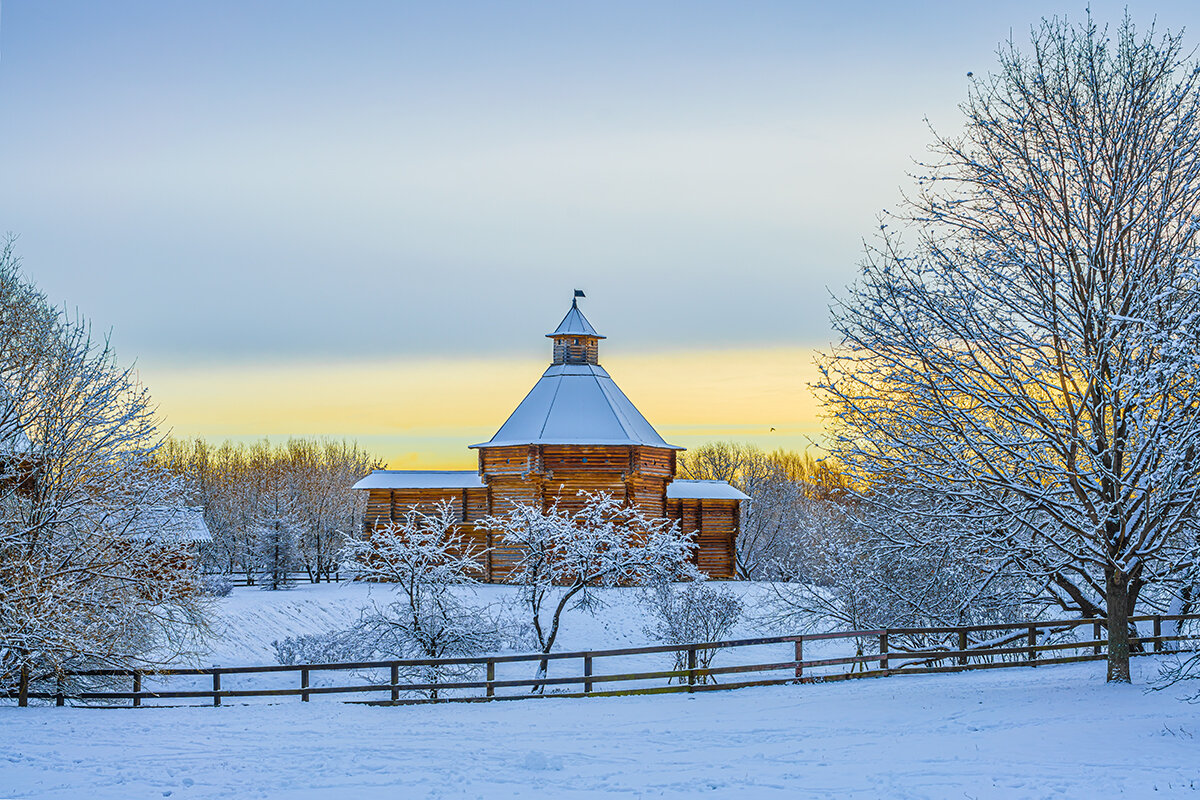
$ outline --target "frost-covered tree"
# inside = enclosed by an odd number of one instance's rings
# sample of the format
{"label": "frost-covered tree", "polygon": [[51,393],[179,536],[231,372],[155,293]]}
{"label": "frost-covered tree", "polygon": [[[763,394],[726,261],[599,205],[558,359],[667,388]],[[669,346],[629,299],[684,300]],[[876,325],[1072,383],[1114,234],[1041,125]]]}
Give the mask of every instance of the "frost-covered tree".
{"label": "frost-covered tree", "polygon": [[[444,501],[427,510],[409,507],[401,520],[372,530],[366,538],[353,540],[346,546],[345,561],[354,564],[359,579],[383,582],[399,594],[400,600],[365,612],[353,631],[359,652],[385,653],[394,658],[445,658],[474,655],[497,647],[497,626],[482,607],[470,605],[461,597],[477,582],[479,553],[459,530],[458,519],[451,504]],[[428,683],[437,683],[445,673],[432,666],[417,671]],[[430,698],[438,699],[437,688],[430,690]]]}
{"label": "frost-covered tree", "polygon": [[1109,680],[1129,681],[1129,617],[1143,596],[1173,583],[1188,565],[1181,540],[1197,510],[1200,421],[1200,70],[1177,35],[1138,34],[1128,18],[1111,34],[1089,18],[1082,26],[1043,20],[1026,51],[1011,42],[1000,49],[998,70],[971,83],[961,136],[936,136],[916,194],[896,213],[868,253],[860,280],[833,310],[841,344],[823,361],[821,387],[835,417],[832,447],[858,480],[871,487],[864,501],[901,509],[913,485],[938,498],[925,508],[903,508],[910,522],[894,541],[917,550],[927,546],[922,518],[960,517],[958,548],[976,563],[1022,574],[1027,595],[1071,613],[1108,618]]}
{"label": "frost-covered tree", "polygon": [[189,634],[199,630],[203,622],[193,574],[164,558],[177,543],[162,540],[159,509],[179,503],[178,486],[150,458],[159,442],[151,399],[130,368],[120,367],[107,341],[94,340],[85,321],[52,308],[41,293],[21,275],[11,241],[0,248],[0,470],[0,689],[10,689],[23,673],[36,680],[85,666],[142,667],[162,662],[190,647]]}
{"label": "frost-covered tree", "polygon": [[724,480],[746,493],[751,499],[743,508],[740,530],[736,545],[736,570],[739,578],[751,580],[773,580],[782,577],[777,570],[780,562],[798,554],[800,541],[807,538],[810,529],[833,509],[846,490],[845,478],[831,461],[818,461],[807,454],[779,449],[768,453],[755,446],[733,442],[711,442],[679,455],[679,475],[686,479]]}
{"label": "frost-covered tree", "polygon": [[[1017,571],[1005,569],[1002,555],[991,561],[960,549],[965,521],[951,517],[923,516],[910,511],[934,506],[940,498],[925,492],[896,489],[887,493],[888,503],[828,503],[813,508],[795,552],[775,565],[779,579],[772,583],[769,599],[759,610],[760,620],[788,631],[809,630],[818,632],[981,625],[1027,619],[1031,610],[1022,605],[1024,583]],[[893,647],[918,649],[935,647],[944,637],[907,635],[893,636]],[[858,656],[876,647],[877,636],[855,639]],[[968,639],[968,647],[989,640],[991,633]],[[918,530],[909,529],[915,523],[922,527]]]}
{"label": "frost-covered tree", "polygon": [[274,505],[286,506],[289,536],[295,541],[286,563],[288,570],[305,570],[310,581],[333,580],[338,570],[340,553],[349,535],[359,527],[364,499],[351,488],[356,480],[381,464],[353,442],[293,438],[278,446],[266,440],[247,445],[228,442],[216,447],[201,439],[186,441],[169,439],[156,455],[156,462],[184,480],[191,504],[203,506],[213,541],[205,550],[205,567],[213,571],[242,574],[254,580],[263,567],[263,557],[275,558],[276,547],[262,539],[278,539],[278,530],[273,524],[263,526]]}
{"label": "frost-covered tree", "polygon": [[[479,520],[477,526],[498,532],[502,546],[515,548],[521,555],[504,580],[520,587],[522,603],[542,654],[551,652],[559,632],[563,613],[572,608],[595,612],[603,603],[591,589],[598,587],[645,585],[680,579],[703,579],[691,560],[695,544],[681,533],[677,522],[648,516],[636,504],[626,504],[606,492],[580,492],[584,505],[573,514],[562,510],[556,503],[545,509],[538,505],[515,505],[508,513]],[[548,661],[539,661],[538,678],[546,676]]]}

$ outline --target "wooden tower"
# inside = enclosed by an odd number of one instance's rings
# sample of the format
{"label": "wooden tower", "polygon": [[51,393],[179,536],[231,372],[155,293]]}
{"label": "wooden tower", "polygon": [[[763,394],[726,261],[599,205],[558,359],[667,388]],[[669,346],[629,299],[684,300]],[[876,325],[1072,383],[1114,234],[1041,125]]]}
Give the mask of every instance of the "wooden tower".
{"label": "wooden tower", "polygon": [[580,491],[607,491],[625,502],[636,503],[649,515],[679,519],[684,531],[698,537],[697,565],[712,578],[734,578],[734,556],[742,502],[749,498],[723,481],[676,481],[676,452],[684,448],[666,443],[599,364],[599,342],[601,338],[574,302],[560,324],[548,337],[553,341],[552,363],[490,441],[470,446],[478,451],[478,472],[438,472],[376,471],[354,486],[368,492],[367,528],[402,517],[405,508],[450,500],[461,518],[464,532],[490,551],[483,569],[488,580],[502,580],[520,553],[503,547],[489,530],[477,530],[474,523],[485,515],[506,513],[514,504],[537,504],[545,508],[556,502],[562,508],[573,511],[581,506]]}

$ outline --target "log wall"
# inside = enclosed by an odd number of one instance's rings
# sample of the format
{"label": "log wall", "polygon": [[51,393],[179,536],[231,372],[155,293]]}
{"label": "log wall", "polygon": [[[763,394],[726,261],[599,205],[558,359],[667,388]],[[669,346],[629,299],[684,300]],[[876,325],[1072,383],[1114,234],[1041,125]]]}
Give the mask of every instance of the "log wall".
{"label": "log wall", "polygon": [[533,445],[480,448],[478,458],[485,489],[423,489],[369,490],[364,526],[369,530],[403,518],[406,509],[413,507],[428,513],[439,501],[449,501],[474,549],[491,553],[480,560],[481,573],[487,581],[503,581],[522,554],[515,548],[500,546],[493,532],[477,528],[473,523],[490,514],[505,514],[518,504],[549,507],[557,501],[560,508],[573,513],[584,505],[578,492],[611,492],[617,499],[638,504],[647,514],[679,520],[683,531],[697,538],[696,565],[713,579],[735,577],[734,550],[739,523],[738,502],[715,500],[666,500],[667,486],[674,477],[676,464],[675,451],[663,448],[587,445]]}

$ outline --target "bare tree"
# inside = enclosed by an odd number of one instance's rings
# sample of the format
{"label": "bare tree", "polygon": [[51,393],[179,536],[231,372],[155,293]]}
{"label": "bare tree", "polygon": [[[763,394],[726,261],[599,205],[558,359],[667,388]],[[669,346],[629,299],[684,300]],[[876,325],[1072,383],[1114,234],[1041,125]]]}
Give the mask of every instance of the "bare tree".
{"label": "bare tree", "polygon": [[[216,448],[201,439],[190,441],[168,440],[156,455],[156,462],[184,480],[192,503],[204,506],[206,519],[214,540],[206,552],[206,566],[213,571],[243,574],[252,581],[264,568],[264,557],[291,570],[303,568],[312,582],[333,580],[338,569],[340,553],[351,532],[357,530],[363,509],[363,498],[351,488],[356,480],[381,464],[353,442],[293,438],[278,446],[264,440],[250,445],[225,443]],[[275,545],[288,544],[286,553]]]}
{"label": "bare tree", "polygon": [[[459,596],[477,582],[479,553],[459,530],[458,519],[450,502],[442,501],[427,513],[414,508],[406,509],[403,519],[372,531],[366,538],[350,540],[345,554],[361,579],[383,582],[395,588],[401,600],[366,612],[352,633],[359,651],[383,652],[395,657],[411,657],[433,659],[472,655],[498,646],[497,627],[481,607],[466,605]],[[419,673],[431,685],[439,682],[444,673],[435,667],[419,668]],[[436,686],[428,692],[433,700],[439,696]]]}
{"label": "bare tree", "polygon": [[[670,580],[703,578],[690,560],[695,545],[681,533],[677,522],[648,516],[636,505],[623,503],[607,492],[580,492],[584,506],[573,514],[562,511],[556,503],[546,510],[539,506],[514,506],[507,514],[480,519],[476,526],[499,532],[503,546],[516,548],[521,556],[505,580],[521,587],[521,597],[541,652],[550,654],[559,632],[563,613],[572,608],[593,612],[601,607],[601,599],[590,589],[603,586],[647,585]],[[537,678],[546,677],[548,660],[539,662]],[[543,687],[539,685],[531,690],[538,693]]]}
{"label": "bare tree", "polygon": [[[644,629],[645,634],[664,644],[681,645],[691,643],[715,642],[723,640],[741,619],[744,611],[744,604],[739,596],[726,587],[715,588],[703,582],[691,581],[678,588],[668,583],[658,583],[644,598],[655,624]],[[709,669],[718,650],[713,648],[696,649],[696,666],[705,670]],[[688,669],[688,658],[686,649],[674,652],[674,671]],[[717,682],[713,676],[706,676],[701,682]],[[679,682],[685,682],[681,676]]]}
{"label": "bare tree", "polygon": [[119,367],[108,342],[94,340],[85,321],[55,310],[22,275],[10,241],[0,251],[0,386],[4,387],[0,415],[0,648],[0,688],[9,689],[20,673],[35,680],[87,665],[126,667],[163,663],[191,648],[190,634],[203,628],[193,573],[172,560],[173,542],[162,541],[154,510],[181,502],[177,484],[149,458],[159,443],[151,400],[130,368]]}
{"label": "bare tree", "polygon": [[751,497],[742,512],[741,529],[737,538],[735,560],[738,578],[750,580],[768,580],[795,576],[791,571],[786,577],[779,573],[780,564],[787,561],[792,568],[796,565],[794,557],[801,554],[798,546],[814,526],[834,511],[847,489],[845,477],[830,460],[818,461],[807,454],[779,449],[769,453],[753,445],[731,442],[711,442],[680,455],[679,474],[686,479],[725,480]]}
{"label": "bare tree", "polygon": [[896,542],[918,549],[925,545],[919,518],[964,518],[958,547],[983,564],[1002,554],[1002,568],[1020,571],[1028,594],[1065,611],[1108,618],[1109,681],[1129,681],[1129,617],[1145,589],[1171,583],[1187,566],[1180,541],[1196,512],[1200,422],[1200,295],[1197,291],[1200,221],[1200,69],[1185,57],[1179,35],[1139,35],[1127,17],[1111,37],[1089,18],[1082,26],[1043,20],[1025,53],[1011,42],[1000,49],[998,71],[971,84],[962,136],[935,138],[919,191],[894,218],[909,229],[903,237],[884,225],[878,245],[868,251],[861,280],[833,310],[842,343],[823,362],[821,387],[836,416],[833,448],[861,480],[876,484],[865,501],[891,504],[887,485],[923,487],[938,496],[935,506],[906,510],[916,522]]}

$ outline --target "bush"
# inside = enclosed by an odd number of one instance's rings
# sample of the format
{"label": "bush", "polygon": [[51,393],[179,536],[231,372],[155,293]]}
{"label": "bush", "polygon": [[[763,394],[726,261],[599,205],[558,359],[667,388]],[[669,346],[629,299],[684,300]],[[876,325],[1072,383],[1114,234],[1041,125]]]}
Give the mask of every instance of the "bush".
{"label": "bush", "polygon": [[[699,642],[718,641],[726,637],[743,616],[744,604],[735,593],[724,587],[717,589],[700,582],[691,582],[678,590],[669,584],[661,584],[646,595],[646,601],[655,620],[655,624],[644,629],[647,635],[665,644],[685,644]],[[717,651],[713,649],[697,650],[697,668],[708,669]],[[674,670],[687,669],[687,655],[685,651],[676,651]],[[707,682],[710,676],[701,681]]]}
{"label": "bush", "polygon": [[356,627],[345,630],[338,630],[317,634],[308,634],[288,637],[272,642],[277,661],[283,665],[290,665],[316,663],[334,663],[354,661],[364,655],[364,648],[361,636]]}
{"label": "bush", "polygon": [[209,575],[201,575],[198,584],[199,588],[202,594],[214,597],[226,597],[230,595],[234,585],[231,579],[225,575]]}

